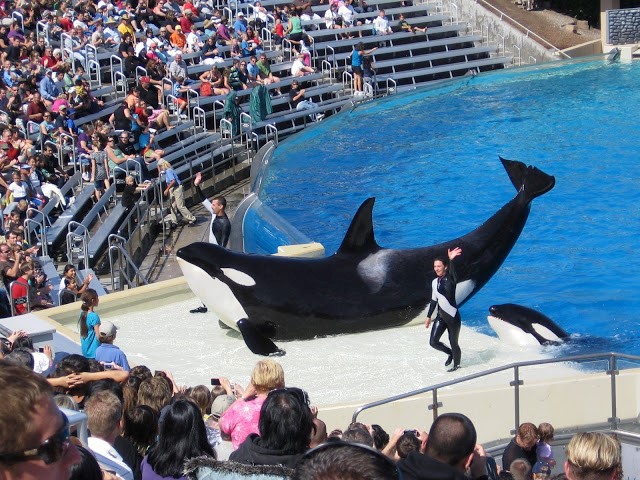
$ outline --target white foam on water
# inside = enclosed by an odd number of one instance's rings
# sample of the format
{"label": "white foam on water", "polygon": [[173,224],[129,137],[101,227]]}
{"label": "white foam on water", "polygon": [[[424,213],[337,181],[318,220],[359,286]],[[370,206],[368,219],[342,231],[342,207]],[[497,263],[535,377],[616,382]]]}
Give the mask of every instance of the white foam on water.
{"label": "white foam on water", "polygon": [[[429,347],[429,332],[421,325],[410,326],[366,333],[335,336],[304,341],[275,342],[288,353],[276,359],[283,365],[287,385],[301,387],[308,391],[314,404],[323,406],[352,403],[362,404],[519,361],[549,358],[549,348],[511,346],[501,343],[499,339],[479,333],[463,326],[459,340],[462,350],[462,368],[450,374],[444,365],[445,355]],[[152,370],[169,370],[179,385],[194,386],[200,384],[209,385],[211,377],[227,376],[231,381],[245,386],[255,363],[263,357],[252,354],[247,348],[238,333],[220,328],[214,313],[192,314],[188,311],[202,304],[195,298],[144,311],[133,311],[117,316],[101,316],[120,327],[115,343],[126,353],[131,364],[145,364]],[[552,369],[542,366],[527,370],[535,377],[548,379],[551,369],[554,375],[566,374],[569,370],[558,365]],[[506,372],[496,376],[486,377],[476,382],[506,385],[513,374]],[[446,333],[442,340],[448,342]]]}

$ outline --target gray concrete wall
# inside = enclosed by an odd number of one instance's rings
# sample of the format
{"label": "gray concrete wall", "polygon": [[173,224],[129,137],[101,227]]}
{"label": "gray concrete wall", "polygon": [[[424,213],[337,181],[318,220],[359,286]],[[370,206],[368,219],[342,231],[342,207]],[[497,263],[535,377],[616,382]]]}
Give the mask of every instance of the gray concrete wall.
{"label": "gray concrete wall", "polygon": [[640,43],[640,8],[633,9],[607,10],[607,38],[606,43],[609,45],[622,45]]}

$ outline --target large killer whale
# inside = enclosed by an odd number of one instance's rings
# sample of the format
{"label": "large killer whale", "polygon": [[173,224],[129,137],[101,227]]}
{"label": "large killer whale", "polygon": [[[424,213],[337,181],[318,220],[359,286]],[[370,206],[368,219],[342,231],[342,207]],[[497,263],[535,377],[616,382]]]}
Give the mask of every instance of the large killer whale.
{"label": "large killer whale", "polygon": [[487,283],[504,261],[525,226],[533,199],[551,190],[555,184],[555,178],[532,166],[500,158],[518,194],[479,227],[464,236],[433,246],[410,249],[393,249],[380,247],[375,240],[372,218],[374,197],[364,201],[355,215],[340,247],[333,255],[317,259],[293,258],[237,253],[212,244],[197,242],[177,250],[178,261],[191,289],[203,302],[227,326],[240,331],[247,346],[253,353],[264,355],[284,354],[271,340],[309,339],[319,336],[367,331],[405,325],[421,316],[431,297],[431,283],[434,278],[433,263],[435,257],[447,254],[447,249],[461,247],[463,253],[455,260],[458,279],[456,294],[458,305],[462,305]]}
{"label": "large killer whale", "polygon": [[490,315],[486,318],[490,325],[502,341],[518,346],[558,344],[564,341],[569,337],[568,333],[547,316],[531,308],[516,304],[508,303],[509,304],[494,305],[489,308]]}

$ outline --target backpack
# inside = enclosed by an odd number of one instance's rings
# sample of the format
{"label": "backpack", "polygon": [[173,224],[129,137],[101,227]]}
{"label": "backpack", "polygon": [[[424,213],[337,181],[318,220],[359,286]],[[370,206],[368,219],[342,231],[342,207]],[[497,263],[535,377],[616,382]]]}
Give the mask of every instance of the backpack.
{"label": "backpack", "polygon": [[200,95],[203,96],[212,96],[213,94],[213,90],[212,85],[211,83],[207,81],[203,81],[201,84],[200,89]]}

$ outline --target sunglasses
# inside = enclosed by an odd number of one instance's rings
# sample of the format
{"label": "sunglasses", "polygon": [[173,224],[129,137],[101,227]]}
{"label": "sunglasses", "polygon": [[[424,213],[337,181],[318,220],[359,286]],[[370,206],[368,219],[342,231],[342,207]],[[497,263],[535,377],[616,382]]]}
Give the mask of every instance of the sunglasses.
{"label": "sunglasses", "polygon": [[63,458],[69,448],[70,440],[69,422],[67,416],[61,413],[63,420],[63,426],[55,434],[44,441],[41,445],[36,448],[14,453],[0,454],[0,461],[12,463],[22,462],[37,459],[42,460],[45,464],[49,465],[58,461]]}
{"label": "sunglasses", "polygon": [[296,398],[300,403],[309,407],[310,403],[309,398],[307,392],[299,388],[295,387],[286,387],[284,388],[276,389],[271,391],[268,396],[277,395],[281,393],[286,393],[290,394]]}

